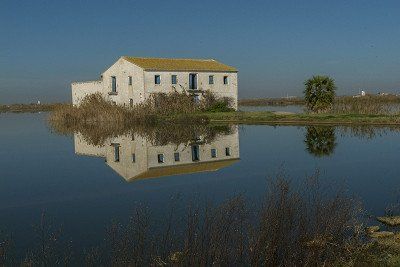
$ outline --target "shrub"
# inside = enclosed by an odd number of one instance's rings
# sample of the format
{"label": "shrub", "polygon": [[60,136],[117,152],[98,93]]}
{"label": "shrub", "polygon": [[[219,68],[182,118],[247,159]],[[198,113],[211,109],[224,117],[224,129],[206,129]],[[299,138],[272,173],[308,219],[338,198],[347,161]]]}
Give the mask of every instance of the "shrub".
{"label": "shrub", "polygon": [[305,90],[304,90],[306,106],[309,111],[316,112],[323,112],[331,109],[334,100],[336,87],[333,79],[327,76],[314,76],[305,82]]}

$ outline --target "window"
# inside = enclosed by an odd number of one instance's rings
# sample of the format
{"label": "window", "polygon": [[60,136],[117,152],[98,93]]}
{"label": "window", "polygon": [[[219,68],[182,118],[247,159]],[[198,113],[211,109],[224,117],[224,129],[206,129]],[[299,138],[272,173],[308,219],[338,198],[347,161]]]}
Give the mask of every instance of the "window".
{"label": "window", "polygon": [[132,153],[132,162],[135,163],[136,161],[135,153]]}
{"label": "window", "polygon": [[228,76],[224,76],[223,78],[223,82],[226,86],[228,83]]}
{"label": "window", "polygon": [[132,85],[132,76],[129,76],[128,79],[128,84],[131,85]]}
{"label": "window", "polygon": [[162,154],[158,154],[157,159],[158,157],[158,163],[164,163],[164,155]]}
{"label": "window", "polygon": [[114,148],[114,162],[119,162],[120,160],[120,145],[118,144],[112,144],[112,145]]}
{"label": "window", "polygon": [[230,156],[231,154],[230,148],[228,147],[226,148],[225,149],[225,154],[226,156]]}
{"label": "window", "polygon": [[112,88],[112,92],[116,93],[117,92],[116,83],[116,77],[115,76],[111,76],[111,82]]}
{"label": "window", "polygon": [[179,152],[175,152],[174,154],[174,158],[175,162],[179,162],[180,160],[180,153]]}
{"label": "window", "polygon": [[133,101],[132,97],[129,101],[130,105],[130,107],[133,107]]}
{"label": "window", "polygon": [[214,77],[215,76],[211,75],[209,77],[209,83],[210,85],[214,84]]}
{"label": "window", "polygon": [[212,158],[216,158],[217,156],[217,150],[215,149],[211,149],[211,156]]}
{"label": "window", "polygon": [[192,161],[199,161],[200,158],[199,147],[198,145],[192,145]]}
{"label": "window", "polygon": [[197,89],[197,74],[189,74],[189,89]]}
{"label": "window", "polygon": [[171,78],[171,83],[173,84],[177,84],[177,75],[172,75]]}
{"label": "window", "polygon": [[160,75],[155,75],[155,84],[160,84],[161,82]]}

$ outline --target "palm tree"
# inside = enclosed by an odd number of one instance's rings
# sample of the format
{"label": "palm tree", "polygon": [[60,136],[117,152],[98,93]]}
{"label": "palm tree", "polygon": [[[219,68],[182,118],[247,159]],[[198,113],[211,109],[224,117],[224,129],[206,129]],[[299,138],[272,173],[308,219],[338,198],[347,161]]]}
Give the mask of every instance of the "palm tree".
{"label": "palm tree", "polygon": [[332,106],[334,100],[336,87],[333,79],[327,76],[321,76],[317,75],[309,79],[305,83],[305,88],[304,92],[306,105],[308,110],[314,112],[321,112],[329,110]]}

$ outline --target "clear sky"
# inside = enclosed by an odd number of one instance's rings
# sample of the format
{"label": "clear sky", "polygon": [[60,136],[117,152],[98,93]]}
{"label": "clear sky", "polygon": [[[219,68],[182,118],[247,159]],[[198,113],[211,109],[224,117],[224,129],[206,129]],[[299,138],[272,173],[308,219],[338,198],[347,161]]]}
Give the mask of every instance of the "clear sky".
{"label": "clear sky", "polygon": [[328,74],[336,80],[339,94],[357,93],[361,90],[376,92],[382,91],[400,93],[400,1],[382,0],[366,1],[349,0],[315,1],[300,0],[252,1],[219,0],[185,1],[166,0],[153,1],[149,0],[81,1],[2,0],[0,10],[0,103],[43,101],[70,101],[70,83],[74,81],[94,80],[121,55],[148,57],[214,58],[239,69],[239,97],[278,97],[286,95],[302,95],[304,79],[316,74]]}

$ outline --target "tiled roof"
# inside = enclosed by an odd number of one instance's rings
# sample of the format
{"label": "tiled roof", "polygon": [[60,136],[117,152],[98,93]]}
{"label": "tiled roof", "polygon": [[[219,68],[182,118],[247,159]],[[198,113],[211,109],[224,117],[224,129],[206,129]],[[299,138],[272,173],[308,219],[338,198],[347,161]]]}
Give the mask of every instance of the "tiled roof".
{"label": "tiled roof", "polygon": [[237,72],[237,69],[212,59],[183,59],[161,58],[150,58],[132,57],[124,56],[123,58],[128,61],[146,70],[159,71],[207,71],[214,72],[212,71],[221,72]]}

